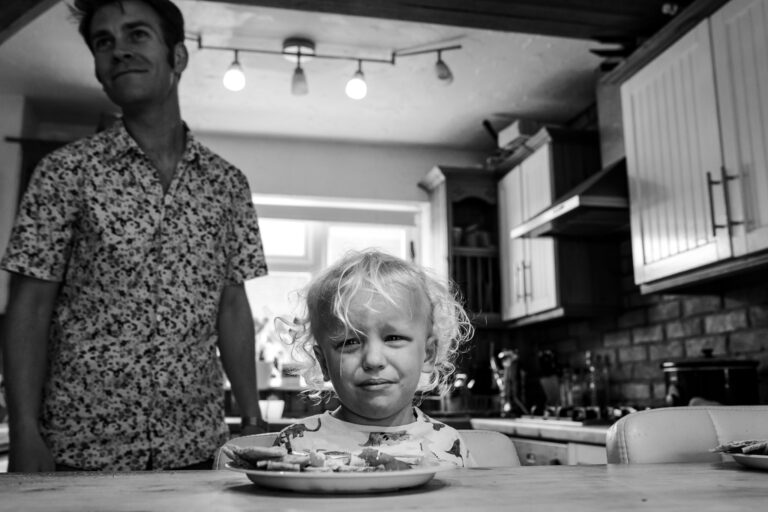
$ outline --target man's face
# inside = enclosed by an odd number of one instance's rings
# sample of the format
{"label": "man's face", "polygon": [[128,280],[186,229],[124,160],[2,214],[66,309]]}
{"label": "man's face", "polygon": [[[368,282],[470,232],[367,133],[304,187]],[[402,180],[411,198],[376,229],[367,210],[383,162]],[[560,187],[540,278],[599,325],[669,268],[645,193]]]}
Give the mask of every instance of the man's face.
{"label": "man's face", "polygon": [[423,294],[405,291],[394,291],[395,304],[370,292],[359,292],[354,298],[349,314],[350,319],[359,332],[339,324],[327,332],[315,350],[326,378],[332,382],[341,403],[338,417],[343,420],[365,425],[403,425],[414,421],[412,403],[422,373],[433,368],[434,340],[430,335],[427,304],[429,300]]}
{"label": "man's face", "polygon": [[90,43],[94,55],[96,76],[111,100],[121,107],[156,104],[175,98],[179,75],[186,65],[186,51],[180,42],[174,49],[173,67],[169,64],[168,50],[164,40],[159,16],[152,8],[140,1],[129,0],[125,2],[109,4],[96,11],[90,25]]}

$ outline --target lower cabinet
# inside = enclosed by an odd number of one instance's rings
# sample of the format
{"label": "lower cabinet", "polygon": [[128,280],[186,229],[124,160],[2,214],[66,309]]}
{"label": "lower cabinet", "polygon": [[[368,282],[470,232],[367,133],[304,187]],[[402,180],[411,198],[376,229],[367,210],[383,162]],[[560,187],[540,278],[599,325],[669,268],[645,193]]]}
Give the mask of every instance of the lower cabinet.
{"label": "lower cabinet", "polygon": [[606,446],[582,443],[566,442],[557,442],[514,437],[510,437],[515,445],[522,465],[572,465],[607,464]]}

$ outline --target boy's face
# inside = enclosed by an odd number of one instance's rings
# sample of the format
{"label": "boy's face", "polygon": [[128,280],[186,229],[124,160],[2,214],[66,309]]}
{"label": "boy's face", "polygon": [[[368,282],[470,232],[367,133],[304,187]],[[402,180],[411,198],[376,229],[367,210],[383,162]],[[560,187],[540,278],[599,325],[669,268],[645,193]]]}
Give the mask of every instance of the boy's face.
{"label": "boy's face", "polygon": [[396,305],[376,294],[362,292],[353,297],[349,318],[361,333],[339,326],[326,334],[315,349],[326,379],[331,381],[341,403],[338,419],[366,425],[397,426],[413,422],[412,401],[422,373],[434,367],[435,340],[430,334],[428,303],[427,296],[398,290],[393,295]]}
{"label": "boy's face", "polygon": [[169,63],[167,46],[164,41],[160,17],[151,7],[140,1],[129,0],[105,5],[96,11],[90,25],[90,45],[94,55],[96,76],[111,100],[121,107],[142,104],[160,103],[175,96],[179,75],[186,65],[187,55],[183,44],[177,44],[174,49],[173,66]]}

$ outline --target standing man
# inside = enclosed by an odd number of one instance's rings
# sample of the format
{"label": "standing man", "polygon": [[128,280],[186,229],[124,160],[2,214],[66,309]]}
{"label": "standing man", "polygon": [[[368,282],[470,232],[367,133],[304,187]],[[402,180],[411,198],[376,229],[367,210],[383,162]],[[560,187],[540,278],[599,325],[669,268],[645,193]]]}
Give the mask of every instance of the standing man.
{"label": "standing man", "polygon": [[245,176],[238,170],[195,140],[181,119],[177,85],[187,63],[182,12],[169,0],[75,0],[73,10],[79,21],[79,30],[94,55],[96,76],[109,98],[122,109],[122,119],[109,129],[54,152],[39,164],[23,200],[1,267],[12,273],[11,294],[6,318],[4,363],[10,426],[10,471],[93,470],[134,470],[172,468],[210,468],[216,448],[229,438],[223,407],[222,363],[244,417],[244,434],[263,431],[256,388],[253,322],[243,283],[267,272],[256,215]]}

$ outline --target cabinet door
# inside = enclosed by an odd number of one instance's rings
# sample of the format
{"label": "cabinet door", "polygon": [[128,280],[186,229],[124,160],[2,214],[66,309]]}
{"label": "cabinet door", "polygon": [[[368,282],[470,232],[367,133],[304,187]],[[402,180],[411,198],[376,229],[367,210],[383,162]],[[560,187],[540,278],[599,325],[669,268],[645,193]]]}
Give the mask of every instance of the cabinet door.
{"label": "cabinet door", "polygon": [[621,86],[629,183],[633,257],[636,283],[645,283],[727,258],[732,254],[728,233],[723,188],[720,178],[721,157],[713,65],[708,21],[705,20]]}
{"label": "cabinet door", "polygon": [[727,178],[729,217],[732,222],[734,255],[742,255],[768,248],[768,156],[768,29],[768,3],[764,0],[731,0],[711,18],[711,24],[723,149],[724,172]]}
{"label": "cabinet door", "polygon": [[555,255],[555,240],[547,237],[527,239],[527,257],[525,267],[526,282],[524,287],[527,300],[527,314],[533,314],[556,308],[559,304],[557,281],[557,271]]}
{"label": "cabinet door", "polygon": [[520,164],[522,174],[523,188],[525,192],[523,198],[524,220],[528,220],[550,206],[553,201],[551,143],[547,143],[538,148]]}
{"label": "cabinet door", "polygon": [[511,171],[499,181],[498,186],[500,216],[499,220],[500,230],[500,269],[502,280],[501,301],[502,299],[502,320],[509,320],[525,316],[526,312],[523,276],[524,250],[524,241],[517,239],[513,240],[509,237],[511,228],[523,222],[522,184],[520,168],[518,167]]}

